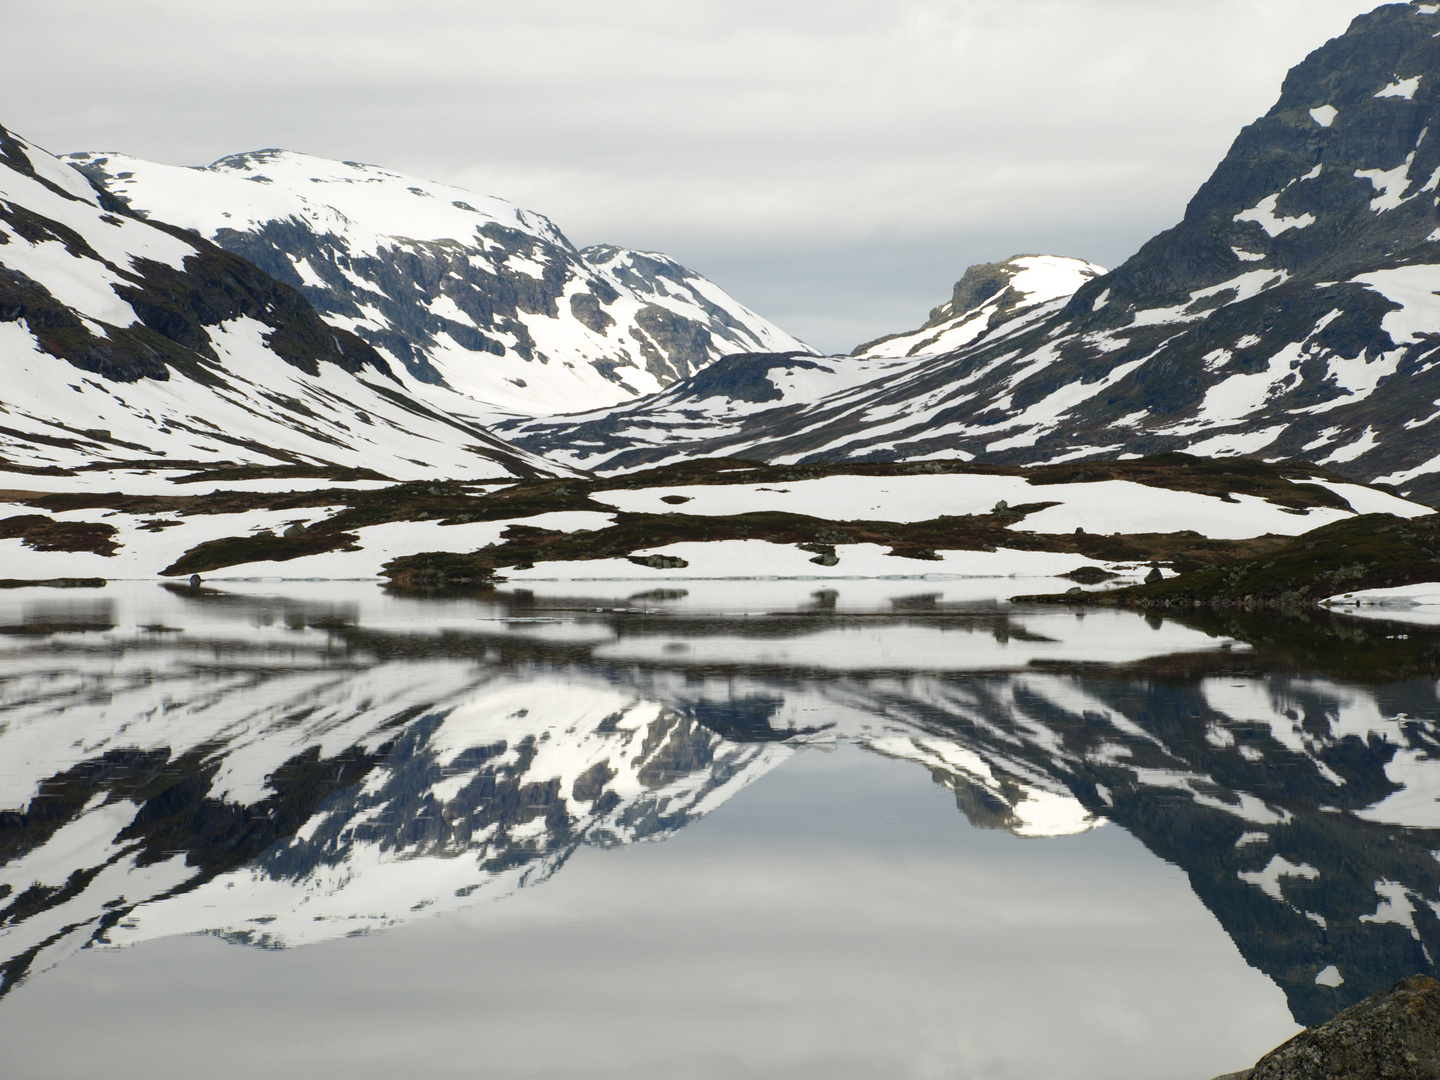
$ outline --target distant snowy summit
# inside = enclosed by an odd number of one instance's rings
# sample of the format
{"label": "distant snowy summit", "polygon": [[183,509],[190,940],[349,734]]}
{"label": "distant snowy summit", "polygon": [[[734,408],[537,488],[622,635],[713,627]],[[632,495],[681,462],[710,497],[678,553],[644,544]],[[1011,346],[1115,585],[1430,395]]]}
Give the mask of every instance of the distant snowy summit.
{"label": "distant snowy summit", "polygon": [[662,255],[609,246],[576,249],[549,219],[502,200],[354,162],[338,162],[277,149],[228,156],[205,168],[170,167],[115,153],[78,153],[64,159],[136,213],[193,230],[300,290],[329,324],[353,332],[418,381],[445,386],[504,412],[538,415],[614,404],[655,392],[731,352],[812,350],[744,306],[718,286]]}
{"label": "distant snowy summit", "polygon": [[[1106,272],[1099,266],[1071,257],[1019,255],[1005,261],[971,266],[953,288],[951,300],[933,309],[923,327],[861,344],[847,357],[819,357],[803,353],[758,353],[734,355],[645,399],[575,415],[505,420],[497,428],[521,444],[577,467],[605,472],[678,461],[691,456],[751,456],[778,463],[855,458],[854,446],[881,450],[864,454],[864,460],[907,457],[883,436],[892,431],[925,429],[927,414],[911,415],[936,397],[915,395],[926,377],[937,379],[941,392],[953,375],[951,357],[991,339],[1006,341],[1059,311],[1081,286]],[[941,448],[922,456],[969,460],[975,455]],[[956,433],[949,427],[937,433],[942,438]]]}
{"label": "distant snowy summit", "polygon": [[990,330],[1023,311],[1057,299],[1068,299],[1085,283],[1106,273],[1105,268],[1079,259],[1051,256],[1021,255],[1002,262],[972,265],[955,285],[951,300],[932,310],[925,324],[915,331],[889,335],[858,346],[850,355],[865,357],[901,357],[948,352],[972,343]]}
{"label": "distant snowy summit", "polygon": [[[532,450],[601,470],[625,469],[696,456],[741,456],[775,462],[876,461],[946,457],[1011,465],[1174,452],[1307,460],[1426,499],[1440,497],[1440,166],[1440,4],[1387,4],[1360,18],[1289,72],[1275,107],[1243,131],[1176,224],[1110,273],[1062,260],[1025,260],[974,269],[922,329],[862,346],[852,358],[735,356],[659,394],[565,426],[554,422],[510,422],[503,428]],[[1016,286],[1047,268],[1055,287],[1030,293]]]}

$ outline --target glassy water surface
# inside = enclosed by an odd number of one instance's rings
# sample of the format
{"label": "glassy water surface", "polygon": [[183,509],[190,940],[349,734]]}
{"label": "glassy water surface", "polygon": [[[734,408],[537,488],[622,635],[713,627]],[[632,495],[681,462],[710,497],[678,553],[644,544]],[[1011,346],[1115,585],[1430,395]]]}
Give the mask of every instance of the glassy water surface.
{"label": "glassy water surface", "polygon": [[7,1076],[606,1077],[1209,1077],[1244,1066],[1288,1036],[1410,973],[1432,972],[1440,935],[1440,766],[1435,763],[1440,632],[1339,616],[1161,618],[1010,606],[997,597],[1052,589],[1050,581],[814,582],[559,583],[452,600],[395,599],[366,583],[231,582],[202,588],[119,583],[95,592],[0,592],[0,1055]]}

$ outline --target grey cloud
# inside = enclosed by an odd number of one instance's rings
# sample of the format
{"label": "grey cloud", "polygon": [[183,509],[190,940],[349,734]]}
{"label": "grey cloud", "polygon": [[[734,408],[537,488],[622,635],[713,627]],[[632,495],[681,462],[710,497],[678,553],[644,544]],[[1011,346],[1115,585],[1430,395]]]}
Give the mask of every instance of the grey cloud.
{"label": "grey cloud", "polygon": [[[1113,265],[1156,229],[1172,223],[1239,129],[1271,105],[1285,70],[1372,5],[1364,0],[1219,0],[1205,5],[1155,0],[931,0],[674,4],[652,0],[502,2],[273,0],[199,5],[172,0],[116,6],[85,0],[54,0],[7,14],[7,33],[28,45],[0,70],[8,125],[53,150],[116,149],[173,163],[199,164],[236,151],[270,145],[371,162],[503,196],[549,215],[579,243],[607,241],[663,250],[709,274],[751,306],[836,351],[897,326],[882,297],[903,279],[910,309],[923,315],[968,263],[1025,250],[1058,251]],[[912,272],[880,281],[874,271],[907,243],[926,267],[948,250],[954,262],[925,282]],[[806,279],[831,283],[806,300],[793,287]],[[775,251],[797,272],[776,285]],[[842,293],[846,319],[830,312]]]}

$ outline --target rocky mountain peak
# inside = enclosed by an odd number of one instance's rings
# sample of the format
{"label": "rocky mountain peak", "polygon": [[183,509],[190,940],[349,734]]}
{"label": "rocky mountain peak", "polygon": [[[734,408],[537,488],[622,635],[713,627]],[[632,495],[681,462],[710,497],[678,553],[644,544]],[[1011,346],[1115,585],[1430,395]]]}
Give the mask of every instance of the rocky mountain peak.
{"label": "rocky mountain peak", "polygon": [[1005,289],[1015,274],[1016,268],[1011,266],[1011,262],[976,264],[968,267],[961,279],[955,283],[951,301],[932,310],[930,318],[932,322],[960,311],[966,311],[979,306],[986,300]]}
{"label": "rocky mountain peak", "polygon": [[1361,266],[1427,261],[1437,256],[1437,184],[1440,180],[1440,37],[1440,14],[1432,4],[1391,4],[1355,19],[1345,34],[1319,48],[1289,72],[1275,106],[1239,134],[1225,158],[1192,199],[1180,224],[1156,237],[1107,277],[1078,292],[1069,313],[1086,314],[1107,289],[1111,306],[1121,310],[1192,304],[1192,294],[1223,283],[1231,286],[1204,300],[1211,310],[1247,290],[1236,278],[1253,278],[1252,292],[1298,279],[1319,280],[1343,277]]}
{"label": "rocky mountain peak", "polygon": [[1072,295],[1081,285],[1106,273],[1103,267],[1077,259],[1042,255],[1017,255],[1000,262],[971,265],[953,288],[951,300],[933,309],[919,330],[885,337],[857,346],[851,356],[898,357],[945,351],[979,339],[988,330],[1023,312]]}

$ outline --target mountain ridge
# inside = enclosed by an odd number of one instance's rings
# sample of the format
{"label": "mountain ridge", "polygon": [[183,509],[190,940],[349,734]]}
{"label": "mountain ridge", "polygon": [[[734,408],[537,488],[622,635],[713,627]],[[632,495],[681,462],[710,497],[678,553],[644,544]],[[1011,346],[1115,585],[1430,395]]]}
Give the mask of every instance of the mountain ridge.
{"label": "mountain ridge", "polygon": [[762,318],[703,277],[658,253],[598,244],[578,250],[548,218],[503,200],[365,164],[272,149],[230,155],[204,167],[168,166],[114,153],[71,153],[63,159],[135,211],[191,229],[301,291],[331,325],[355,332],[419,382],[449,387],[500,413],[540,414],[608,404],[657,391],[728,352],[810,349]]}
{"label": "mountain ridge", "polygon": [[474,480],[548,476],[566,472],[494,436],[472,416],[476,403],[433,387],[417,399],[413,385],[360,337],[325,323],[300,293],[247,261],[171,224],[142,220],[95,189],[83,175],[10,132],[0,129],[0,350],[6,361],[6,383],[0,390],[0,466],[10,472],[73,475],[79,470],[138,475],[255,469],[314,475],[426,476],[437,467]]}

